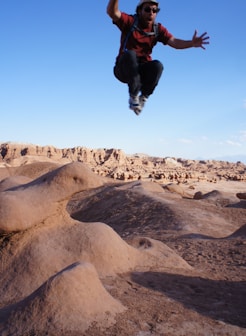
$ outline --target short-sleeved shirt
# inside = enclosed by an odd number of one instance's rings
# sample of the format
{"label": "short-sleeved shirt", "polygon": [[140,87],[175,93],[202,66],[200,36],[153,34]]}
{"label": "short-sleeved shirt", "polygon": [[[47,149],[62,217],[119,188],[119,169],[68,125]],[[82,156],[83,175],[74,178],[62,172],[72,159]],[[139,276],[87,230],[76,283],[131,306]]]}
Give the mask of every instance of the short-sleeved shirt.
{"label": "short-sleeved shirt", "polygon": [[[162,24],[158,23],[158,36],[153,35],[151,36],[147,36],[143,34],[139,31],[135,29],[130,35],[127,42],[126,47],[128,50],[132,50],[136,52],[137,57],[143,62],[151,61],[152,59],[151,55],[153,47],[159,42],[164,43],[162,44],[167,44],[168,40],[173,36]],[[119,53],[117,59],[124,51],[124,43],[127,35],[131,29],[131,28],[134,23],[134,16],[126,14],[122,11],[120,19],[115,22],[117,26],[121,31],[121,39]],[[153,28],[143,29],[141,27],[138,23],[138,27],[142,29],[144,32],[151,32]]]}

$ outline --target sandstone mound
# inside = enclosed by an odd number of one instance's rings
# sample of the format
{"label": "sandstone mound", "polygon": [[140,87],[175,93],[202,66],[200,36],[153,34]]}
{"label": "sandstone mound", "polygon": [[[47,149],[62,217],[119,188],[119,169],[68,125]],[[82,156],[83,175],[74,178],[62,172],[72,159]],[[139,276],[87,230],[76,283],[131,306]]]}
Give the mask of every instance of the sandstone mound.
{"label": "sandstone mound", "polygon": [[168,190],[170,192],[175,193],[181,196],[181,197],[188,198],[192,198],[193,196],[191,194],[187,193],[183,187],[179,185],[174,183],[169,183],[171,184],[166,185],[164,188]]}
{"label": "sandstone mound", "polygon": [[204,193],[200,191],[199,191],[195,193],[193,198],[196,200],[203,200],[206,202],[222,206],[228,206],[236,201],[237,201],[236,195],[230,194],[229,193],[218,190],[213,190],[207,193]]}
{"label": "sandstone mound", "polygon": [[72,163],[70,162],[65,162],[63,163],[59,161],[56,162],[49,159],[48,161],[43,160],[43,158],[36,157],[34,160],[29,157],[25,157],[25,159],[19,159],[21,158],[15,159],[7,162],[0,162],[0,180],[1,180],[7,177],[18,176],[25,176],[29,178],[34,179],[53,170],[58,168],[67,163]]}
{"label": "sandstone mound", "polygon": [[140,245],[133,247],[128,244],[120,238],[113,229],[102,223],[91,223],[89,224],[77,222],[73,220],[62,212],[57,218],[53,217],[40,226],[13,237],[9,248],[5,250],[0,275],[0,293],[2,304],[8,304],[14,300],[16,302],[28,295],[45,282],[50,277],[69,265],[73,263],[81,260],[92,263],[101,277],[110,276],[131,271],[134,269],[145,269],[151,267],[156,267],[159,269],[164,269],[170,267],[190,269],[190,267],[183,259],[173,252],[164,244],[149,240],[149,245],[147,249]]}
{"label": "sandstone mound", "polygon": [[202,199],[214,201],[215,200],[223,198],[223,196],[222,192],[221,192],[217,190],[213,190],[213,191],[207,193],[203,193],[200,191],[196,192],[194,196],[194,199]]}
{"label": "sandstone mound", "polygon": [[6,166],[6,164],[1,164],[0,162],[0,181],[10,176],[10,174],[9,170]]}
{"label": "sandstone mound", "polygon": [[79,191],[88,190],[102,185],[103,180],[80,163],[73,163],[55,170],[31,182],[0,193],[1,203],[1,229],[6,232],[21,231],[10,238],[10,243],[5,249],[2,259],[2,266],[0,272],[0,294],[3,305],[19,301],[29,295],[44,283],[50,277],[74,262],[83,261],[92,263],[101,277],[127,272],[136,268],[145,269],[150,267],[167,268],[174,262],[177,268],[189,268],[191,267],[176,254],[176,258],[164,244],[151,241],[151,245],[146,249],[132,247],[124,241],[120,237],[113,229],[102,223],[84,223],[71,219],[66,210],[66,205],[70,195]]}
{"label": "sandstone mound", "polygon": [[28,297],[12,306],[0,310],[0,329],[1,335],[28,335],[33,333],[43,335],[49,335],[58,334],[61,336],[69,333],[70,335],[76,332],[82,333],[95,321],[102,326],[106,328],[115,322],[114,317],[117,313],[123,312],[126,309],[106,291],[99,279],[95,268],[90,263],[77,263],[68,267],[51,278],[38,289]]}
{"label": "sandstone mound", "polygon": [[15,231],[24,230],[43,221],[47,216],[51,216],[57,208],[57,202],[68,199],[72,194],[85,189],[94,188],[102,185],[102,178],[94,174],[91,170],[81,163],[71,163],[46,174],[28,184],[22,185],[17,188],[13,191],[5,191],[0,194],[0,231],[8,232]]}
{"label": "sandstone mound", "polygon": [[237,193],[237,195],[236,195],[238,198],[242,200],[246,200],[246,193]]}
{"label": "sandstone mound", "polygon": [[26,184],[32,181],[31,180],[31,179],[25,176],[11,176],[13,177],[8,177],[4,179],[0,182],[0,192],[3,191],[7,191],[5,190],[11,189],[15,187],[17,187],[21,185]]}
{"label": "sandstone mound", "polygon": [[35,179],[56,169],[64,165],[58,162],[54,162],[50,161],[46,162],[47,161],[35,161],[33,162],[29,160],[22,165],[18,165],[17,162],[15,167],[8,169],[11,171],[16,175],[19,175],[26,176],[32,179]]}

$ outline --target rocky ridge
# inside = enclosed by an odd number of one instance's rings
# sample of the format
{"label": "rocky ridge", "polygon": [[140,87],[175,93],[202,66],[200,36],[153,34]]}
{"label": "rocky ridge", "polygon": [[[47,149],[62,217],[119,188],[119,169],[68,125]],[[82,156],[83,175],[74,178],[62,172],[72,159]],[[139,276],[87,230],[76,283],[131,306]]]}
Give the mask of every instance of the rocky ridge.
{"label": "rocky ridge", "polygon": [[42,159],[43,161],[67,163],[74,162],[82,162],[86,164],[95,172],[99,175],[114,178],[112,179],[127,181],[131,180],[146,179],[162,182],[170,182],[185,183],[192,180],[216,182],[218,180],[241,181],[246,181],[246,165],[239,161],[235,163],[225,161],[207,160],[192,160],[167,157],[163,158],[150,156],[141,154],[127,155],[120,149],[91,149],[84,147],[65,148],[59,149],[53,146],[41,146],[29,144],[2,143],[0,146],[0,167],[13,167],[15,159],[23,158],[23,165],[30,162],[27,159],[31,157],[33,161]]}

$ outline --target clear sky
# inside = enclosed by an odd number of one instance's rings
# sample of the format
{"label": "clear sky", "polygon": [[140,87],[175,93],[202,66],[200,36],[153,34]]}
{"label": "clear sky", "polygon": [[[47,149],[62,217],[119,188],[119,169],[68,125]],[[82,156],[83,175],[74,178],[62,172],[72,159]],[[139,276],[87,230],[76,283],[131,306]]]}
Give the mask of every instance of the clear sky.
{"label": "clear sky", "polygon": [[[120,32],[106,14],[107,1],[57,0],[0,0],[0,142],[12,142],[31,143],[37,145],[52,145],[59,148],[81,146],[92,148],[119,148],[128,154],[141,153],[163,157],[169,156],[190,159],[207,159],[241,155],[246,155],[246,0],[218,0],[196,1],[166,0],[160,1],[161,10],[157,18],[175,37],[190,40],[196,28],[200,34],[207,31],[210,37],[210,44],[205,51],[200,48],[183,50],[176,50],[159,43],[154,50],[152,58],[161,60],[165,69],[156,91],[149,99],[145,108],[140,116],[136,116],[128,107],[128,87],[114,79],[112,70],[119,47]],[[122,0],[119,5],[121,11],[134,14],[137,2]]]}

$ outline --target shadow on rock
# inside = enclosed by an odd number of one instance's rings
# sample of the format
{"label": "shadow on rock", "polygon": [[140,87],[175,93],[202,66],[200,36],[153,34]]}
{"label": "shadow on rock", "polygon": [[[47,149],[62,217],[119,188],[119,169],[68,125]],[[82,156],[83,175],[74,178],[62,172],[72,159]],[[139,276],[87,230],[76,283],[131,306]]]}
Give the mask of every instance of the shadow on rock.
{"label": "shadow on rock", "polygon": [[175,274],[152,272],[147,272],[143,273],[137,272],[132,273],[132,280],[137,283],[149,289],[161,292],[168,297],[183,304],[186,308],[191,309],[201,314],[213,319],[222,321],[229,324],[241,327],[246,328],[246,322],[245,318],[246,314],[246,303],[245,299],[246,295],[246,281],[235,282],[222,280],[214,280],[198,277]]}
{"label": "shadow on rock", "polygon": [[232,204],[227,205],[226,207],[231,208],[239,208],[246,209],[246,201],[240,201],[240,202]]}

